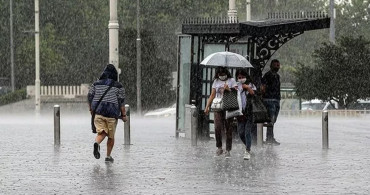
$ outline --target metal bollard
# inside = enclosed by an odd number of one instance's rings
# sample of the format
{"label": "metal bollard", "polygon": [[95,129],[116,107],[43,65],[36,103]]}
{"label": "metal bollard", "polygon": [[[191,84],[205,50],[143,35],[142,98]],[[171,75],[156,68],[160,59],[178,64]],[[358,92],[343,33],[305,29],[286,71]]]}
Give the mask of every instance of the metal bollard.
{"label": "metal bollard", "polygon": [[60,106],[58,105],[54,105],[54,146],[59,146],[60,144]]}
{"label": "metal bollard", "polygon": [[328,111],[326,110],[325,109],[322,113],[322,145],[323,149],[327,149],[329,148],[328,137],[329,139],[328,130]]}
{"label": "metal bollard", "polygon": [[258,147],[262,147],[263,145],[263,123],[257,123],[257,145]]}
{"label": "metal bollard", "polygon": [[131,145],[130,136],[130,107],[127,103],[125,106],[127,120],[124,124],[124,145]]}
{"label": "metal bollard", "polygon": [[191,115],[192,113],[191,122],[191,142],[192,146],[197,146],[197,135],[198,131],[197,133],[198,123],[198,114],[197,107],[194,105],[192,105],[191,108]]}

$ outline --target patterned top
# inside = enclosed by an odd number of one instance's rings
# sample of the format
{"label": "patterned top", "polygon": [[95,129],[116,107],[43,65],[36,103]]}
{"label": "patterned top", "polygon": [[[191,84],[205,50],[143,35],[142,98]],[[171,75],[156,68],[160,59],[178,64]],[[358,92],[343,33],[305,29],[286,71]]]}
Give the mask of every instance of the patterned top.
{"label": "patterned top", "polygon": [[88,100],[91,105],[91,109],[94,110],[99,100],[104,93],[108,88],[111,84],[112,85],[111,89],[108,91],[104,97],[96,110],[96,113],[110,118],[119,118],[119,117],[121,113],[120,107],[124,107],[125,105],[125,91],[122,85],[118,82],[111,79],[103,79],[105,80],[100,80],[95,82],[90,88],[88,95]]}
{"label": "patterned top", "polygon": [[[118,76],[115,66],[109,63],[104,70],[98,81],[94,82],[90,88],[88,94],[88,100],[92,110],[96,109],[95,113],[111,118],[119,118],[121,113],[121,107],[125,107],[125,91],[121,83],[117,82]],[[97,108],[97,105],[100,99],[105,92],[110,86],[112,86],[103,98]]]}

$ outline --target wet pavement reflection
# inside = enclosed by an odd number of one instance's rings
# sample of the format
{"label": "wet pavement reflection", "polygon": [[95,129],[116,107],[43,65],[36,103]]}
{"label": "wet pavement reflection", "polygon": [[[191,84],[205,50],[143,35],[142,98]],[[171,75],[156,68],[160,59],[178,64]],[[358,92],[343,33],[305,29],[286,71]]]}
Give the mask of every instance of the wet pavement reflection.
{"label": "wet pavement reflection", "polygon": [[214,156],[216,149],[214,140],[198,142],[198,146],[192,148],[190,140],[182,138],[174,138],[175,118],[132,118],[131,123],[132,131],[131,146],[123,146],[123,122],[119,123],[116,135],[116,143],[112,154],[115,163],[105,163],[106,141],[101,146],[101,159],[97,160],[92,155],[94,135],[90,130],[90,119],[88,115],[81,114],[77,115],[70,114],[61,118],[61,145],[54,148],[53,125],[52,116],[45,115],[35,119],[31,116],[0,116],[0,131],[3,137],[0,143],[0,194],[168,194],[344,194],[369,194],[370,187],[370,140],[369,117],[331,119],[329,125],[330,135],[329,150],[323,150],[321,143],[321,118],[279,118],[275,133],[276,137],[282,144],[278,146],[265,146],[261,148],[252,147],[251,160],[243,160],[244,148],[240,141],[234,140],[231,160]]}

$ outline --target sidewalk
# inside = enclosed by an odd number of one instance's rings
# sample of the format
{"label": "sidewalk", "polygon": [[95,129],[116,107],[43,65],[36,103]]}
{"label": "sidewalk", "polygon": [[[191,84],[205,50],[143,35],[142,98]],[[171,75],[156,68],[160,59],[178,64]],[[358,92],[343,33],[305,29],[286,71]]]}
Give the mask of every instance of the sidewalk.
{"label": "sidewalk", "polygon": [[239,142],[233,142],[232,159],[215,158],[215,141],[199,142],[197,147],[191,147],[190,140],[183,138],[175,139],[175,118],[131,118],[131,146],[123,146],[123,124],[120,120],[117,131],[115,147],[111,155],[115,158],[114,164],[106,164],[104,160],[106,149],[105,143],[101,145],[102,159],[96,160],[92,154],[94,135],[90,130],[90,119],[88,113],[63,115],[63,108],[61,108],[61,147],[54,149],[53,124],[52,112],[40,116],[0,113],[0,132],[2,136],[0,143],[0,194],[258,194],[370,194],[370,139],[369,118],[329,118],[329,150],[322,150],[321,139],[321,118],[298,119],[286,118],[279,118],[276,125],[275,137],[281,142],[281,146],[266,146],[262,148],[253,147],[251,161],[243,160],[244,146]]}

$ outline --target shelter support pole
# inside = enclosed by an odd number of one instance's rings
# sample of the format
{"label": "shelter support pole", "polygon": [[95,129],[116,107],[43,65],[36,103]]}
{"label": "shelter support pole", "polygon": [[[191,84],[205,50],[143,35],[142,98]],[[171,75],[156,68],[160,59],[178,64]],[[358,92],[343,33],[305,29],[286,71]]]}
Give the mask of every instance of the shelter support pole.
{"label": "shelter support pole", "polygon": [[257,145],[258,147],[262,147],[263,145],[263,123],[257,123]]}
{"label": "shelter support pole", "polygon": [[193,146],[197,146],[197,141],[198,133],[197,128],[198,130],[198,114],[197,107],[194,105],[192,105],[191,108],[191,145]]}

